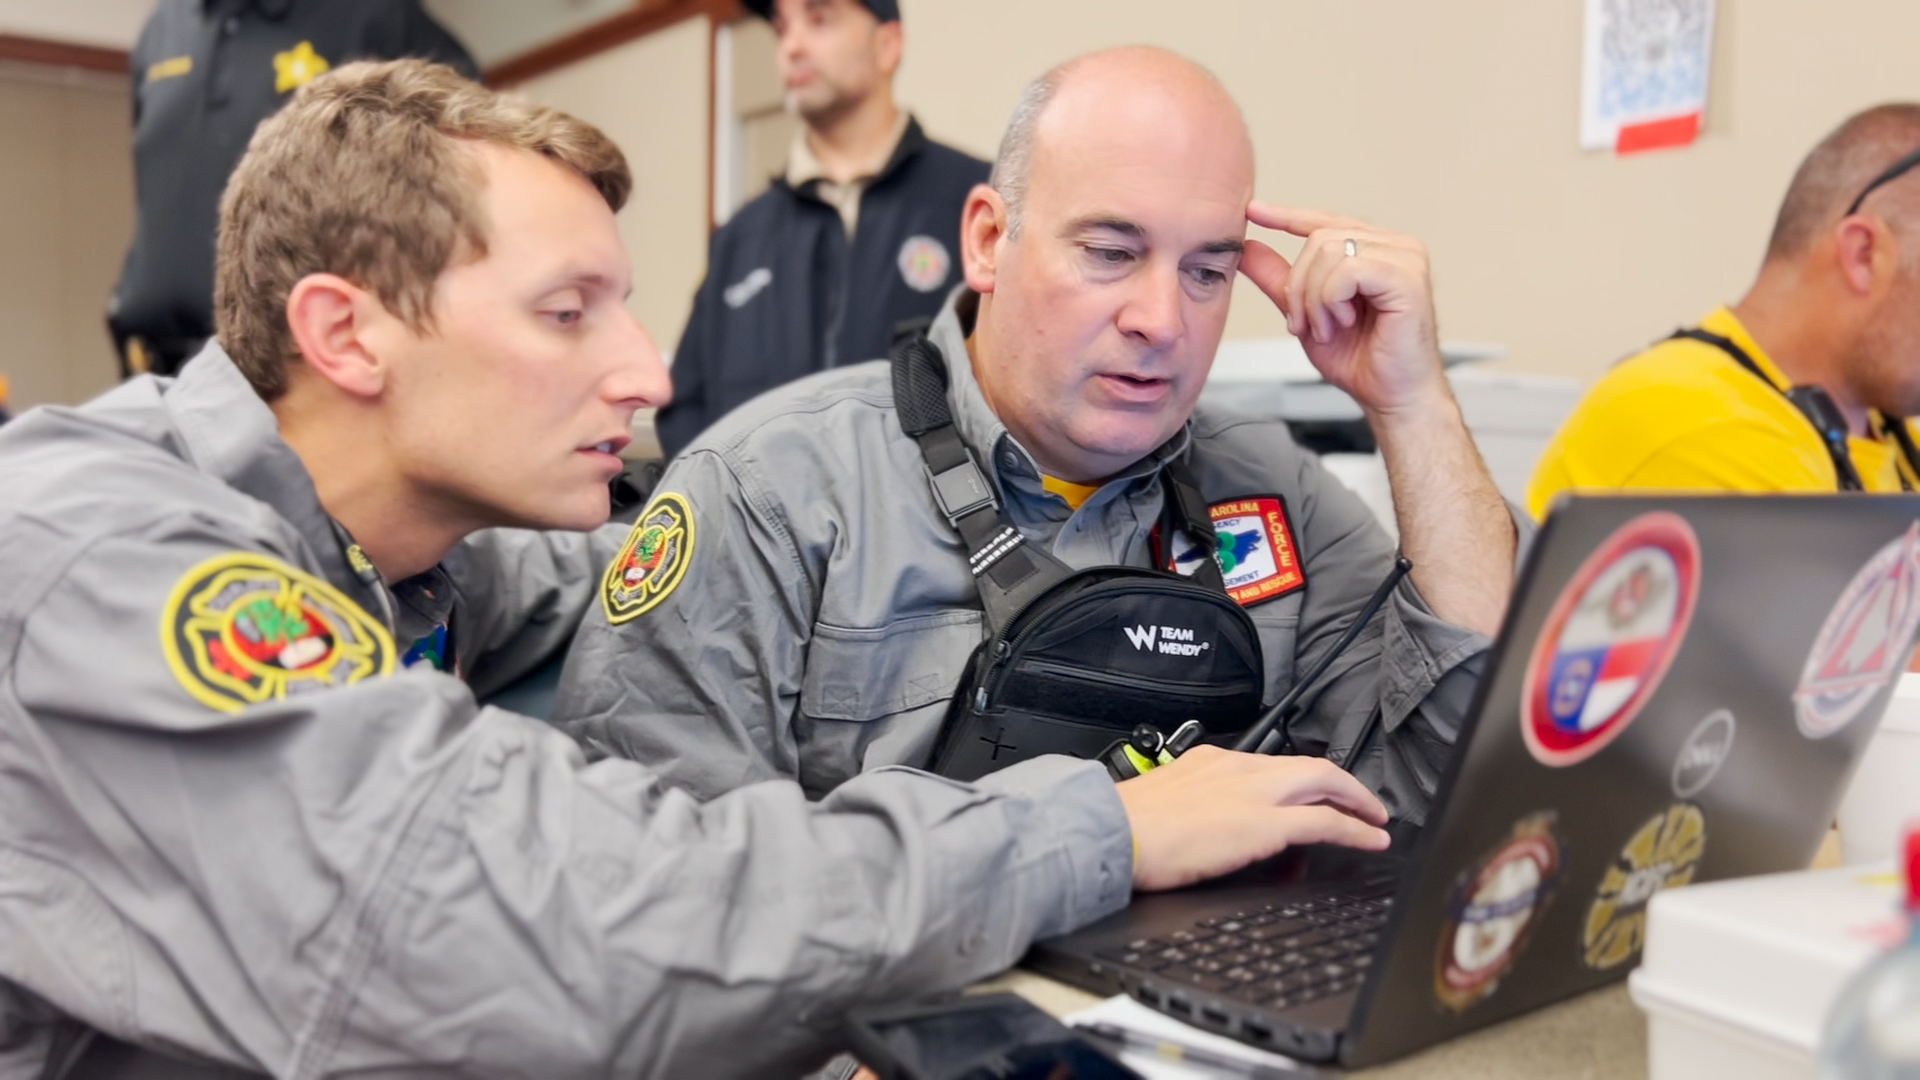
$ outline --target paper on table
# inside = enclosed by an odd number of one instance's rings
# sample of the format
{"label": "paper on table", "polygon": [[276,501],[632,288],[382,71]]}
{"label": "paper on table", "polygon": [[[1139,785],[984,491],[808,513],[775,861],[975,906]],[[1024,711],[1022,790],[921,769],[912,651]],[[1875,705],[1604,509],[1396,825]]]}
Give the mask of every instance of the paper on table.
{"label": "paper on table", "polygon": [[[1191,1046],[1221,1053],[1249,1063],[1285,1069],[1301,1069],[1300,1063],[1197,1028],[1155,1011],[1124,995],[1107,998],[1095,1006],[1062,1017],[1069,1026],[1080,1023],[1105,1022],[1146,1034],[1160,1036]],[[1219,1080],[1219,1070],[1167,1060],[1152,1053],[1138,1050],[1127,1050],[1122,1055],[1123,1062],[1149,1080]]]}

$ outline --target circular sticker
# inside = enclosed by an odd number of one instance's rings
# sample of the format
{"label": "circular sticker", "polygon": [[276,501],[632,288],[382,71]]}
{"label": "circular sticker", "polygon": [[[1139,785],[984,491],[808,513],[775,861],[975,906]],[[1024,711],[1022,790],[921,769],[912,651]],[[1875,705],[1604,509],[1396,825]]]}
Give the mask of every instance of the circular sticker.
{"label": "circular sticker", "polygon": [[692,510],[683,496],[671,493],[659,493],[636,520],[625,542],[605,571],[600,598],[610,624],[619,625],[643,614],[666,598],[683,578],[693,551],[695,532]]}
{"label": "circular sticker", "polygon": [[1585,919],[1582,946],[1585,965],[1600,970],[1613,968],[1637,955],[1644,944],[1648,903],[1661,889],[1685,885],[1693,878],[1706,844],[1705,817],[1697,806],[1680,802],[1654,816],[1638,830],[1606,872]]}
{"label": "circular sticker", "polygon": [[1490,995],[1518,953],[1545,904],[1561,864],[1561,847],[1551,830],[1554,814],[1550,811],[1531,815],[1515,826],[1509,838],[1457,879],[1448,901],[1436,956],[1434,989],[1437,999],[1446,1007],[1458,1012]]}
{"label": "circular sticker", "polygon": [[1536,759],[1551,767],[1571,766],[1595,754],[1623,732],[1652,695],[1683,641],[1697,599],[1700,559],[1697,537],[1680,516],[1663,511],[1641,515],[1619,528],[1582,563],[1549,612],[1531,656],[1523,683],[1521,721],[1526,746]]}
{"label": "circular sticker", "polygon": [[1916,626],[1920,624],[1920,522],[1914,523],[1905,534],[1881,548],[1849,583],[1818,634],[1793,697],[1799,731],[1816,740],[1832,735],[1857,718],[1877,694],[1906,666]]}
{"label": "circular sticker", "polygon": [[939,240],[922,234],[908,237],[900,249],[897,262],[901,274],[908,286],[919,292],[930,293],[939,289],[946,283],[951,265],[949,253]]}
{"label": "circular sticker", "polygon": [[173,588],[162,615],[160,629],[165,659],[181,685],[199,702],[225,712],[236,712],[257,703],[350,684],[394,670],[395,649],[387,630],[354,602],[324,580],[257,552],[234,552],[206,560],[189,570]]}
{"label": "circular sticker", "polygon": [[1735,719],[1730,711],[1723,709],[1714,712],[1699,723],[1683,744],[1672,769],[1671,783],[1674,794],[1681,799],[1690,798],[1706,788],[1716,776],[1730,755],[1736,732]]}

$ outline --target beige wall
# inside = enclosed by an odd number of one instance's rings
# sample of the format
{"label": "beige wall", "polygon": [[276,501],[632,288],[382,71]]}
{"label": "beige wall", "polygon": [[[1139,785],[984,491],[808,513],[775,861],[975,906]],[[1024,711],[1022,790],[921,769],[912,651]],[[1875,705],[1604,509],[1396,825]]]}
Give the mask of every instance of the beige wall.
{"label": "beige wall", "polygon": [[[1884,99],[1920,99],[1912,46],[1920,37],[1920,5],[1908,0],[1720,0],[1710,105],[1702,138],[1693,148],[1620,158],[1577,149],[1582,5],[1574,0],[1348,0],[1191,0],[907,0],[907,60],[896,86],[934,136],[989,155],[1022,84],[1050,64],[1095,47],[1136,41],[1167,45],[1209,65],[1243,104],[1259,151],[1261,197],[1340,209],[1421,236],[1432,248],[1444,336],[1505,343],[1510,367],[1590,377],[1623,354],[1741,292],[1757,264],[1779,197],[1799,157],[1844,115]],[[1228,332],[1232,338],[1283,333],[1277,313],[1243,284]]]}
{"label": "beige wall", "polygon": [[11,382],[10,406],[15,410],[42,403],[76,403],[108,387],[117,377],[117,366],[104,324],[104,310],[133,231],[133,202],[128,95],[123,81],[24,66],[0,65],[0,329],[0,373]]}
{"label": "beige wall", "polygon": [[676,344],[704,269],[707,236],[709,108],[708,99],[709,29],[706,19],[689,19],[516,88],[533,100],[568,111],[602,128],[625,150],[635,177],[634,193],[618,221],[634,267],[633,296],[629,306],[665,351]]}

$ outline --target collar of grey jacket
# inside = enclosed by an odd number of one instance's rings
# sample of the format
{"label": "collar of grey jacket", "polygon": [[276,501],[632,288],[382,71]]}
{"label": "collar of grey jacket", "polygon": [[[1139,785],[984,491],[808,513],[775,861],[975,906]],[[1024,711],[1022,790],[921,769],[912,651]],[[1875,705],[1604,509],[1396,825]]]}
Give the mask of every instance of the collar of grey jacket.
{"label": "collar of grey jacket", "polygon": [[[1041,486],[1041,469],[1028,450],[1012,435],[988,403],[973,373],[966,342],[978,313],[979,295],[963,284],[953,292],[927,332],[945,359],[949,378],[949,397],[956,432],[998,483],[1002,497],[1010,503],[1050,503],[1057,499]],[[1192,440],[1191,416],[1170,439],[1111,480],[1143,480],[1156,477],[1165,463],[1187,452]]]}
{"label": "collar of grey jacket", "polygon": [[[326,567],[326,578],[336,583],[361,581],[351,568],[305,464],[279,434],[277,420],[217,341],[210,341],[165,391],[164,402],[190,458],[199,469],[265,504],[293,525]],[[385,604],[370,593],[354,597],[371,612],[380,612]]]}

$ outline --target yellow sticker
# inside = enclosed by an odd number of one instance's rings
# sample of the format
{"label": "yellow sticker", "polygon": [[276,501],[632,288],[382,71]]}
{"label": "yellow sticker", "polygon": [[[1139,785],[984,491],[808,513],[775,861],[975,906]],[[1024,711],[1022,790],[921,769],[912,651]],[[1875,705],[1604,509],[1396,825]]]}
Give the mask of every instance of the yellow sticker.
{"label": "yellow sticker", "polygon": [[605,571],[601,599],[609,622],[617,626],[639,616],[665,599],[684,577],[695,543],[695,528],[691,508],[684,497],[675,493],[658,493],[636,521],[623,546]]}
{"label": "yellow sticker", "polygon": [[189,54],[173,57],[150,64],[146,70],[145,81],[152,82],[189,74],[193,68],[193,59]]}
{"label": "yellow sticker", "polygon": [[222,712],[237,712],[250,705],[358,682],[394,670],[395,648],[387,631],[358,605],[323,580],[256,552],[235,552],[210,558],[188,571],[175,586],[161,615],[160,634],[167,663],[185,689],[198,701]]}
{"label": "yellow sticker", "polygon": [[1647,903],[1662,889],[1686,885],[1692,880],[1707,843],[1704,816],[1698,807],[1689,803],[1677,803],[1647,821],[1633,836],[1613,864],[1607,870],[1586,916],[1582,946],[1586,965],[1602,971],[1616,966],[1640,953],[1646,937]]}
{"label": "yellow sticker", "polygon": [[318,54],[310,42],[302,40],[293,49],[276,54],[273,59],[276,76],[275,89],[276,93],[285,93],[299,88],[330,69],[330,63]]}

